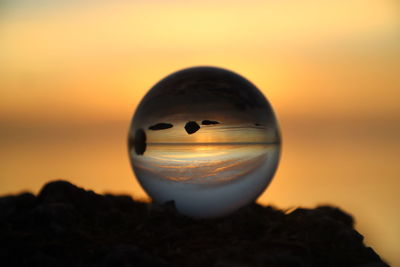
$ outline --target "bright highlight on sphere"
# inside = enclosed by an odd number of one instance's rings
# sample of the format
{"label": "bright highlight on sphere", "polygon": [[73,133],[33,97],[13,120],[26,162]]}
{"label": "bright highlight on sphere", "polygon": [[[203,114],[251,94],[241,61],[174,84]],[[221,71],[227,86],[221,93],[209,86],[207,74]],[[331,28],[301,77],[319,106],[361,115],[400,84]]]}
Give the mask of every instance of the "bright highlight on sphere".
{"label": "bright highlight on sphere", "polygon": [[144,189],[154,201],[161,203],[173,200],[179,212],[193,217],[216,217],[225,215],[253,201],[263,192],[270,182],[278,165],[280,149],[280,136],[276,118],[270,105],[261,92],[251,83],[239,75],[224,69],[212,67],[194,67],[175,72],[159,82],[145,95],[134,114],[129,131],[128,142],[131,164],[138,180]]}

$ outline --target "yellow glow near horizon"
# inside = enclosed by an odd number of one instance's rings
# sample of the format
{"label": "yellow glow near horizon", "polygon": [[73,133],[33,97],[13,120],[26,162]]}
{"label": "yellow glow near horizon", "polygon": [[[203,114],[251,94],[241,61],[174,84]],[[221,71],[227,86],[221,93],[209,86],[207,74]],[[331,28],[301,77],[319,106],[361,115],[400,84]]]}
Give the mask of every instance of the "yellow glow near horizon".
{"label": "yellow glow near horizon", "polygon": [[[59,117],[76,119],[81,118],[118,120],[125,119],[124,115],[135,106],[148,89],[161,78],[175,70],[194,65],[214,65],[229,68],[252,80],[268,97],[272,97],[279,106],[280,112],[290,113],[309,112],[320,107],[321,99],[327,99],[333,114],[337,114],[343,104],[343,97],[348,95],[361,115],[369,110],[369,101],[356,101],[360,94],[374,95],[375,88],[366,88],[363,80],[368,77],[358,69],[367,67],[367,71],[378,75],[378,80],[395,79],[398,65],[394,63],[398,50],[394,49],[395,35],[400,24],[396,7],[392,1],[366,1],[355,0],[329,2],[321,1],[271,2],[251,1],[245,5],[241,3],[180,1],[164,2],[123,2],[107,3],[103,2],[65,7],[39,8],[12,9],[1,21],[0,48],[2,95],[1,118],[38,118],[52,120]],[[390,113],[397,109],[397,101],[378,99],[375,110]],[[397,82],[387,85],[390,95],[398,96]],[[355,83],[355,90],[349,91],[342,84],[341,79]],[[295,109],[291,103],[295,99],[306,101]],[[389,48],[389,54],[375,53],[382,50],[381,46]],[[341,69],[333,69],[336,60]],[[384,63],[384,71],[379,67],[375,64]],[[304,92],[314,96],[304,98]]]}

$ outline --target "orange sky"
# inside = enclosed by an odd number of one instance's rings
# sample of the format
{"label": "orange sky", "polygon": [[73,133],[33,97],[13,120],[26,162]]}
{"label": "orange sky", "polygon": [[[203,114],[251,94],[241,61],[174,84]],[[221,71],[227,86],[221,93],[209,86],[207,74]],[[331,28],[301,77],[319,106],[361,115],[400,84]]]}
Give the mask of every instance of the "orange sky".
{"label": "orange sky", "polygon": [[128,192],[140,197],[145,196],[133,179],[128,162],[125,142],[130,119],[139,101],[151,86],[167,75],[182,68],[199,65],[208,65],[226,68],[241,74],[255,84],[268,98],[275,110],[281,125],[283,140],[282,162],[275,179],[261,200],[265,204],[273,203],[283,208],[298,205],[310,206],[323,202],[338,205],[352,212],[358,220],[358,226],[373,247],[393,264],[400,264],[398,239],[400,220],[397,210],[399,202],[398,161],[400,122],[400,35],[400,7],[397,0],[353,0],[321,1],[317,0],[247,1],[114,1],[16,0],[0,3],[0,173],[0,193],[16,192],[25,189],[37,191],[46,180],[62,177],[97,191]]}
{"label": "orange sky", "polygon": [[228,68],[245,76],[257,85],[274,102],[280,113],[315,115],[315,109],[330,116],[346,116],[350,113],[355,116],[388,115],[398,114],[400,109],[396,102],[399,96],[397,73],[400,57],[398,48],[400,19],[395,1],[247,1],[245,5],[238,1],[231,2],[193,1],[116,1],[112,3],[100,1],[83,4],[68,4],[61,1],[43,1],[42,5],[23,4],[29,1],[16,1],[4,6],[0,27],[0,76],[2,95],[0,109],[1,119],[16,119],[55,120],[59,118],[124,120],[149,87],[161,78],[175,70],[194,65],[214,65]]}

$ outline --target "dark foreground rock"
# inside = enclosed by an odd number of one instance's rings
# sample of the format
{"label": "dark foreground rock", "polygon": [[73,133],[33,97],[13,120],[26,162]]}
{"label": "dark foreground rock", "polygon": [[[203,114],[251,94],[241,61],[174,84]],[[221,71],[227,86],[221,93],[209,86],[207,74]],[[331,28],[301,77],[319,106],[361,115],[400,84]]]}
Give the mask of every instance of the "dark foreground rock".
{"label": "dark foreground rock", "polygon": [[353,229],[353,218],[336,207],[323,206],[312,209],[297,209],[288,213],[274,208],[252,204],[225,218],[209,220],[196,220],[177,214],[172,203],[161,205],[149,204],[132,200],[129,196],[99,195],[91,191],[86,191],[64,181],[57,181],[45,185],[37,197],[29,193],[0,198],[0,252],[1,266],[189,266],[241,266],[349,266],[370,267],[387,266],[374,251],[363,244],[363,236]]}

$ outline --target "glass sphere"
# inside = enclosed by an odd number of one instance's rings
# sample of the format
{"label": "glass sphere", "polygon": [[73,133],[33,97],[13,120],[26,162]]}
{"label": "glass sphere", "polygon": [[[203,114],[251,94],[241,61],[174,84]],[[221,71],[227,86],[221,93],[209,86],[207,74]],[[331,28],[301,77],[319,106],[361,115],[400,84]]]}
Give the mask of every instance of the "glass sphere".
{"label": "glass sphere", "polygon": [[133,117],[128,136],[129,156],[138,181],[154,201],[161,203],[173,200],[178,212],[194,217],[216,217],[225,215],[255,200],[269,184],[278,165],[280,149],[280,136],[276,118],[270,105],[264,96],[254,85],[244,78],[230,71],[213,67],[194,67],[175,72],[157,83],[143,98]]}

